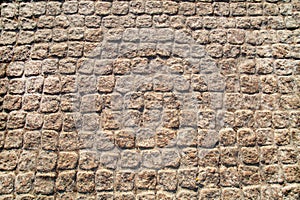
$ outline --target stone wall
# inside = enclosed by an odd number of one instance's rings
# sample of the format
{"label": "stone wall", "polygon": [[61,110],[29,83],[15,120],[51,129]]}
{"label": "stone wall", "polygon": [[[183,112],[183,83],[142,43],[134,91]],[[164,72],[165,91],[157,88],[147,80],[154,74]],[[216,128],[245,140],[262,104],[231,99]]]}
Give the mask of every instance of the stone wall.
{"label": "stone wall", "polygon": [[300,199],[300,110],[300,2],[296,0],[222,0],[157,1],[147,0],[117,1],[50,1],[5,1],[1,3],[0,44],[0,200],[24,199],[148,199],[167,200],[171,199],[252,200],[278,199],[295,200]]}

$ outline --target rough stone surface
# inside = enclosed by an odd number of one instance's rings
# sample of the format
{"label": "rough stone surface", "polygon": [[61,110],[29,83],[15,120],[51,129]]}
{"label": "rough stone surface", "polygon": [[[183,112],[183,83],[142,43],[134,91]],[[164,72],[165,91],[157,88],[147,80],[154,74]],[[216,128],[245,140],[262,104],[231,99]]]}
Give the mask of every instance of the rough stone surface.
{"label": "rough stone surface", "polygon": [[184,200],[258,200],[263,199],[300,200],[300,38],[300,0],[125,0],[119,1],[95,0],[62,0],[40,1],[2,0],[0,4],[0,200],[66,200],[115,199]]}

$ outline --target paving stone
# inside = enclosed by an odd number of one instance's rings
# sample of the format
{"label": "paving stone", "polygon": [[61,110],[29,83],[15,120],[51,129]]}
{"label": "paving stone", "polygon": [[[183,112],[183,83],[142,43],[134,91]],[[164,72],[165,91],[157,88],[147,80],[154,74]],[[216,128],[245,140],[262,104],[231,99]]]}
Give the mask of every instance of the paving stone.
{"label": "paving stone", "polygon": [[95,176],[94,172],[88,172],[82,171],[77,173],[77,183],[76,187],[79,192],[84,193],[89,193],[94,191],[95,187]]}
{"label": "paving stone", "polygon": [[115,186],[118,191],[131,191],[134,186],[134,182],[135,174],[133,172],[127,171],[121,171],[116,174],[116,178],[115,180],[116,186]]}
{"label": "paving stone", "polygon": [[241,145],[250,146],[254,146],[256,141],[256,136],[254,132],[250,129],[241,129],[239,130],[238,131],[238,140],[240,144]]}
{"label": "paving stone", "polygon": [[129,9],[129,3],[124,1],[122,3],[122,1],[120,2],[113,2],[112,6],[112,10],[110,11],[114,14],[119,15],[126,15],[128,13]]}
{"label": "paving stone", "polygon": [[116,132],[116,142],[118,146],[118,147],[123,148],[134,148],[135,144],[135,135],[134,131],[129,129],[130,130],[124,130]]}
{"label": "paving stone", "polygon": [[199,162],[198,152],[196,148],[191,148],[187,147],[187,148],[182,149],[181,156],[181,166],[187,168],[185,167],[190,167],[197,166],[197,165]]}
{"label": "paving stone", "polygon": [[75,187],[75,182],[76,172],[74,171],[61,171],[63,172],[59,172],[59,173],[56,180],[56,186],[57,190],[62,191],[74,191]]}
{"label": "paving stone", "polygon": [[214,9],[213,8],[213,7],[211,3],[208,3],[204,1],[202,2],[197,2],[196,7],[196,11],[197,15],[203,16],[207,15],[211,15],[212,14]]}
{"label": "paving stone", "polygon": [[46,130],[42,132],[41,143],[42,148],[45,150],[56,150],[58,145],[58,133],[55,131],[48,131]]}
{"label": "paving stone", "polygon": [[0,179],[1,185],[0,190],[0,194],[9,194],[13,191],[14,187],[14,183],[15,177],[13,174],[2,174],[1,172]]}
{"label": "paving stone", "polygon": [[139,153],[133,150],[126,150],[121,153],[121,167],[124,168],[130,168],[134,169],[138,167],[140,164],[141,157]]}
{"label": "paving stone", "polygon": [[44,120],[44,116],[40,114],[34,113],[29,113],[26,118],[26,123],[25,127],[29,129],[30,130],[36,130],[41,128],[43,124]]}
{"label": "paving stone", "polygon": [[144,150],[142,154],[142,165],[147,168],[154,169],[158,168],[160,167],[162,163],[162,159],[161,154],[158,150]]}
{"label": "paving stone", "polygon": [[18,77],[22,76],[24,69],[24,63],[22,62],[14,62],[9,65],[8,66],[6,70],[7,77],[8,76],[14,77]]}
{"label": "paving stone", "polygon": [[3,109],[9,110],[10,111],[15,110],[19,110],[21,108],[22,104],[22,97],[18,95],[6,95],[3,100]]}
{"label": "paving stone", "polygon": [[18,169],[21,171],[35,171],[36,167],[36,163],[37,153],[35,150],[23,150],[21,154],[20,153],[20,157],[18,165]]}
{"label": "paving stone", "polygon": [[213,189],[214,188],[210,189],[202,189],[200,192],[200,198],[201,200],[212,198],[216,199],[220,199],[221,197],[220,191],[217,189]]}
{"label": "paving stone", "polygon": [[278,149],[276,147],[270,146],[265,146],[260,149],[261,151],[261,155],[260,162],[266,164],[273,164],[278,162]]}
{"label": "paving stone", "polygon": [[50,195],[54,192],[55,182],[55,175],[53,173],[49,173],[41,174],[43,173],[38,173],[36,176],[34,183],[34,189],[37,194],[41,194]]}
{"label": "paving stone", "polygon": [[50,15],[56,15],[60,14],[61,10],[60,11],[61,3],[59,2],[49,2],[47,5],[47,13]]}
{"label": "paving stone", "polygon": [[78,10],[78,3],[74,1],[69,1],[71,2],[64,2],[62,6],[62,9],[65,14],[72,14],[77,12]]}
{"label": "paving stone", "polygon": [[39,44],[34,44],[33,48],[32,49],[32,58],[37,59],[42,59],[47,57],[49,52],[48,53],[49,49],[49,45],[46,43],[37,43]]}
{"label": "paving stone", "polygon": [[226,147],[228,148],[223,148],[221,149],[220,162],[224,165],[232,166],[233,165],[237,165],[238,157],[238,149],[235,147]]}
{"label": "paving stone", "polygon": [[222,191],[222,195],[223,199],[240,199],[238,200],[242,199],[242,193],[240,189],[234,188],[226,188]]}
{"label": "paving stone", "polygon": [[173,198],[174,198],[174,194],[169,192],[159,191],[158,191],[156,195],[157,198],[165,200],[169,200]]}
{"label": "paving stone", "polygon": [[249,148],[241,148],[241,160],[246,164],[257,164],[259,161],[258,149],[254,147],[255,148],[251,148],[247,147]]}
{"label": "paving stone", "polygon": [[236,142],[236,134],[234,130],[229,128],[225,129],[220,130],[220,141],[222,145],[227,146],[234,145]]}
{"label": "paving stone", "polygon": [[246,15],[247,10],[246,9],[246,4],[244,3],[234,3],[230,4],[230,6],[231,12],[233,16],[241,16]]}
{"label": "paving stone", "polygon": [[4,148],[8,149],[15,148],[20,148],[22,146],[23,140],[23,131],[21,130],[11,130],[13,131],[8,131],[5,138],[4,145],[5,143]]}
{"label": "paving stone", "polygon": [[239,176],[238,171],[236,167],[232,167],[226,168],[227,167],[223,167],[221,168],[220,169],[220,183],[223,187],[224,186],[238,187],[239,183]]}
{"label": "paving stone", "polygon": [[95,5],[95,13],[99,15],[108,15],[110,12],[111,7],[112,3],[110,2],[96,2]]}
{"label": "paving stone", "polygon": [[1,159],[0,166],[1,170],[6,171],[12,170],[16,168],[18,155],[18,152],[14,150],[5,150],[1,152],[0,161]]}
{"label": "paving stone", "polygon": [[43,97],[41,101],[41,111],[46,113],[49,112],[54,112],[58,111],[59,107],[59,102],[60,102],[58,98],[55,96],[43,96]]}
{"label": "paving stone", "polygon": [[38,131],[27,131],[24,135],[24,147],[27,149],[37,149],[40,145],[40,138],[41,140],[40,132]]}
{"label": "paving stone", "polygon": [[140,189],[145,189],[152,190],[156,188],[157,182],[157,176],[156,171],[152,170],[142,170],[144,171],[140,171],[136,176],[136,187]]}
{"label": "paving stone", "polygon": [[104,170],[98,170],[96,173],[95,179],[96,189],[98,191],[108,191],[113,190],[114,186],[113,187],[114,177],[113,172],[108,170],[102,169]]}
{"label": "paving stone", "polygon": [[79,14],[88,15],[93,14],[94,10],[94,3],[90,1],[87,1],[83,2],[79,2],[78,7],[78,12]]}
{"label": "paving stone", "polygon": [[164,190],[168,191],[172,191],[176,190],[177,186],[177,175],[176,171],[168,170],[160,170],[158,173],[158,183],[159,183],[158,187],[163,189]]}
{"label": "paving stone", "polygon": [[56,166],[57,158],[57,154],[52,152],[42,151],[40,151],[37,158],[37,170],[40,171],[45,172],[52,171]]}
{"label": "paving stone", "polygon": [[297,161],[297,151],[295,149],[287,147],[281,147],[279,150],[279,160],[281,160],[281,163],[286,164],[295,164]]}
{"label": "paving stone", "polygon": [[256,186],[247,186],[249,187],[244,187],[243,190],[244,198],[247,199],[260,198],[260,188]]}
{"label": "paving stone", "polygon": [[32,172],[28,172],[26,173],[21,173],[16,176],[16,184],[15,182],[16,192],[19,193],[30,193],[28,192],[32,191],[33,187],[34,174]]}
{"label": "paving stone", "polygon": [[[215,15],[226,16],[228,16],[230,12],[230,4],[226,2],[216,2],[211,6],[210,7],[208,3],[205,3],[199,4],[199,8],[202,4],[204,8],[208,8],[209,8],[209,6],[211,11],[213,7],[213,11]],[[206,12],[201,10],[202,12],[200,13]],[[209,13],[204,13],[207,14]]]}
{"label": "paving stone", "polygon": [[73,150],[77,150],[78,148],[78,134],[75,132],[64,132],[59,135],[59,146],[61,150],[69,150],[69,151]]}
{"label": "paving stone", "polygon": [[79,157],[79,167],[84,170],[91,170],[97,167],[98,165],[96,158],[96,153],[92,152],[80,152]]}
{"label": "paving stone", "polygon": [[25,124],[26,114],[27,113],[16,111],[14,111],[9,114],[7,125],[7,128],[14,129],[23,128]]}
{"label": "paving stone", "polygon": [[197,196],[197,193],[193,191],[187,190],[181,190],[183,191],[179,191],[176,195],[176,198],[179,199],[191,199],[196,200]]}
{"label": "paving stone", "polygon": [[3,4],[1,7],[2,13],[1,11],[1,16],[4,17],[13,17],[17,14],[18,10],[18,9],[17,5],[10,3],[5,3],[7,4]]}
{"label": "paving stone", "polygon": [[40,105],[41,96],[39,95],[24,95],[23,100],[23,104],[22,106],[25,111],[35,111],[39,109]]}
{"label": "paving stone", "polygon": [[62,119],[60,114],[54,113],[53,114],[45,115],[44,120],[43,128],[47,130],[54,130],[58,131],[61,130],[62,124]]}
{"label": "paving stone", "polygon": [[57,163],[57,168],[60,169],[66,170],[67,169],[74,169],[77,165],[78,161],[78,157],[79,157],[77,153],[71,152],[61,152],[60,151],[59,156]]}
{"label": "paving stone", "polygon": [[179,167],[180,163],[180,156],[178,150],[170,148],[171,149],[166,149],[161,151],[162,157],[162,165],[166,167],[177,168]]}
{"label": "paving stone", "polygon": [[208,167],[204,168],[199,168],[198,175],[197,179],[193,179],[196,180],[200,186],[209,187],[215,187],[218,183],[220,176],[219,171],[218,173],[217,168],[213,167]]}
{"label": "paving stone", "polygon": [[179,4],[178,13],[179,14],[186,15],[186,16],[190,15],[194,15],[195,13],[195,4],[193,3],[186,2],[182,2]]}

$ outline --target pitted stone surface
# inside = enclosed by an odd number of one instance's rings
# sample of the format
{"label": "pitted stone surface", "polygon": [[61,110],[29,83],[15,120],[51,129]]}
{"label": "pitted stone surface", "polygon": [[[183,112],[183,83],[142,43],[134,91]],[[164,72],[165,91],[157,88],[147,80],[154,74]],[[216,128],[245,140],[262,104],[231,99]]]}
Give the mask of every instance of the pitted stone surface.
{"label": "pitted stone surface", "polygon": [[0,199],[163,199],[213,199],[217,200],[238,199],[244,200],[273,199],[300,200],[300,111],[300,38],[300,3],[296,0],[204,0],[162,1],[158,0],[102,1],[81,0],[63,1],[11,1],[5,0],[0,3]]}

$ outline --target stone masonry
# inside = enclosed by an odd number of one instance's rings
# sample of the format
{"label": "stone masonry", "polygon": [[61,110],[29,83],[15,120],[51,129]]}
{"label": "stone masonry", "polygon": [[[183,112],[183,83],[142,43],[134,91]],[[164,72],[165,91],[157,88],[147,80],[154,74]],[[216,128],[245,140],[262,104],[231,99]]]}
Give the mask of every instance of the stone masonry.
{"label": "stone masonry", "polygon": [[0,7],[0,200],[135,200],[300,200],[300,0],[185,0],[181,1],[163,0],[129,0],[125,1],[107,0],[103,1],[81,0],[40,1],[2,0]]}

